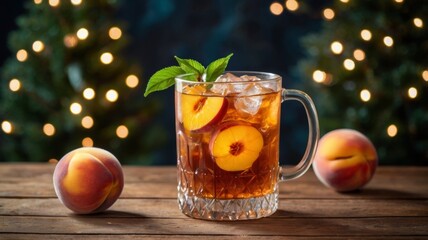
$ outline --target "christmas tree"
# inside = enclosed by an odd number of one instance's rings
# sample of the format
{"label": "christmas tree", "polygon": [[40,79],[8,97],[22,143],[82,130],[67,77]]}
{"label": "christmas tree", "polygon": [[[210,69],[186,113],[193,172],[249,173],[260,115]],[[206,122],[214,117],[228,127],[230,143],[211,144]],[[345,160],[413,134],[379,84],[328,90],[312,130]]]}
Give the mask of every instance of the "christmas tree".
{"label": "christmas tree", "polygon": [[320,117],[320,125],[324,133],[337,128],[351,128],[361,131],[369,137],[377,148],[381,164],[428,164],[428,35],[426,25],[428,13],[428,6],[425,1],[395,0],[381,0],[377,1],[367,0],[338,0],[318,14],[324,19],[320,32],[305,37],[302,42],[307,50],[307,58],[300,62],[298,70],[314,81],[307,81],[305,86],[315,98]]}
{"label": "christmas tree", "polygon": [[127,45],[128,39],[123,30],[123,26],[115,20],[115,11],[118,6],[118,1],[110,0],[35,0],[26,3],[28,14],[17,19],[18,29],[9,35],[9,46],[12,53],[16,53],[13,58],[8,59],[2,69],[0,93],[0,120],[1,124],[0,145],[0,161],[46,161],[60,158],[69,151],[82,146],[92,146],[104,148],[115,154],[122,163],[134,163],[149,164],[154,155],[153,149],[163,141],[161,128],[150,122],[154,113],[159,110],[159,105],[142,97],[141,69],[120,55]]}

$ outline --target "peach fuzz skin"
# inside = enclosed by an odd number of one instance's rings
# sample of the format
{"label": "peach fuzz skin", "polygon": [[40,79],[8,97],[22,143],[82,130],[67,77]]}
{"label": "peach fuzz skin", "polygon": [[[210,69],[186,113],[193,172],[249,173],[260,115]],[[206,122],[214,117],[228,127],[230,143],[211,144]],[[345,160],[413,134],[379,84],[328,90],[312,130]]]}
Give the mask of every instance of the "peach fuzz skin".
{"label": "peach fuzz skin", "polygon": [[370,181],[374,174],[378,163],[378,159],[375,147],[368,138],[361,133],[351,129],[339,129],[330,132],[323,136],[320,140],[316,155],[313,162],[313,168],[316,175],[323,184],[340,192],[352,191],[361,188]]}
{"label": "peach fuzz skin", "polygon": [[124,184],[124,179],[122,169],[120,164],[116,157],[107,151],[99,148],[87,147],[77,149],[66,154],[57,164],[53,176],[53,180],[55,191],[60,201],[71,210],[79,214],[84,214],[100,212],[105,210],[111,206],[119,197],[122,191]]}

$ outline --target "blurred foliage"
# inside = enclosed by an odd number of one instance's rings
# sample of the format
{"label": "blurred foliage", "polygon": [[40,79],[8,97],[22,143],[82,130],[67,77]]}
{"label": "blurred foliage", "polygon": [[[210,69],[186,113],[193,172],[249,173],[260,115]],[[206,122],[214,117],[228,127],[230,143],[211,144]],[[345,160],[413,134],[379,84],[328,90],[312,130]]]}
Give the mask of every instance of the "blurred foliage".
{"label": "blurred foliage", "polygon": [[[346,3],[338,0],[330,7],[335,13],[333,20],[325,20],[322,27],[318,33],[310,34],[303,38],[302,42],[307,51],[307,57],[299,63],[299,71],[312,80],[314,72],[318,69],[318,82],[308,80],[303,85],[315,99],[319,112],[322,133],[339,128],[350,128],[358,130],[367,135],[377,148],[381,164],[393,164],[424,165],[428,164],[428,80],[423,78],[423,71],[428,71],[428,34],[427,27],[428,5],[423,1],[406,1],[400,2],[389,0],[372,1],[368,0],[350,1]],[[341,42],[343,49],[339,54],[334,54],[330,45],[335,41]],[[345,58],[353,61],[355,68],[348,70],[344,67]],[[363,50],[365,57],[360,61],[356,60],[355,49]],[[370,30],[371,39],[363,40],[361,34],[362,29]],[[369,90],[370,96],[369,101],[363,101],[360,95],[363,90]],[[417,89],[417,96],[412,99],[408,93],[410,87]],[[384,41],[386,36],[392,37],[393,42],[392,46],[387,46]],[[422,28],[415,25],[415,18],[419,18],[423,23]],[[393,134],[393,126],[397,127],[397,134]],[[390,126],[390,135],[386,132]]]}

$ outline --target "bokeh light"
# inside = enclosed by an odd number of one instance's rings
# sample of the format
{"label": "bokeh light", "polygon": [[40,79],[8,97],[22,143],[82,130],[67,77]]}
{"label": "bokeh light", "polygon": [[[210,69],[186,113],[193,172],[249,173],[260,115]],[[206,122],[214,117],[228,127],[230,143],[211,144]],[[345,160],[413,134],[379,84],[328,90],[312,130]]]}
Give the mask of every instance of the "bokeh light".
{"label": "bokeh light", "polygon": [[286,0],[285,4],[286,8],[290,11],[296,11],[299,7],[299,3],[295,0]]}
{"label": "bokeh light", "polygon": [[363,61],[365,58],[365,53],[364,51],[360,49],[355,49],[357,50],[354,50],[353,54],[354,58],[358,61]]}
{"label": "bokeh light", "polygon": [[25,49],[21,49],[17,51],[16,57],[18,61],[23,62],[27,60],[28,56],[28,54],[26,50]]}
{"label": "bokeh light", "polygon": [[63,40],[64,44],[67,48],[71,48],[76,46],[78,42],[78,41],[77,37],[73,34],[68,34],[66,35],[65,35]]}
{"label": "bokeh light", "polygon": [[110,52],[107,52],[103,53],[100,57],[100,61],[104,64],[110,64],[113,60],[114,59],[112,54]]}
{"label": "bokeh light", "polygon": [[89,31],[85,28],[80,28],[77,32],[76,34],[77,36],[80,40],[84,40],[87,39],[88,35],[89,37]]}
{"label": "bokeh light", "polygon": [[128,136],[129,132],[128,128],[126,126],[122,125],[121,125],[116,129],[116,133],[119,138],[126,138]]}
{"label": "bokeh light", "polygon": [[1,127],[4,133],[9,134],[11,134],[13,131],[13,127],[12,123],[6,120],[4,120],[1,125]]}
{"label": "bokeh light", "polygon": [[95,92],[94,89],[90,88],[85,88],[87,89],[84,89],[83,93],[83,97],[88,100],[92,100],[95,96]]}
{"label": "bokeh light", "polygon": [[119,96],[117,91],[113,89],[111,89],[107,91],[105,96],[108,101],[113,102],[117,101],[117,100]]}
{"label": "bokeh light", "polygon": [[42,51],[43,51],[44,47],[44,43],[42,41],[38,40],[37,39],[34,43],[33,41],[32,47],[33,51],[38,53]]}
{"label": "bokeh light", "polygon": [[366,41],[370,41],[372,37],[372,35],[371,31],[370,31],[367,29],[363,29],[360,34],[361,34],[361,38]]}
{"label": "bokeh light", "polygon": [[385,36],[383,39],[384,44],[388,47],[392,47],[394,42],[393,41],[392,37],[388,36]]}
{"label": "bokeh light", "polygon": [[90,116],[86,116],[84,117],[83,117],[81,121],[81,125],[85,128],[88,129],[92,128],[92,127],[94,123],[93,118]]}
{"label": "bokeh light", "polygon": [[53,136],[55,133],[55,127],[50,123],[46,123],[43,127],[43,131],[45,135],[49,136]]}
{"label": "bokeh light", "polygon": [[94,143],[92,139],[89,137],[85,137],[82,141],[82,146],[85,147],[93,147]]}
{"label": "bokeh light", "polygon": [[9,87],[11,91],[15,92],[18,91],[21,87],[21,83],[18,79],[14,78],[15,79],[11,79],[9,83]]}
{"label": "bokeh light", "polygon": [[270,6],[270,12],[275,15],[279,15],[283,12],[284,8],[283,8],[282,4],[281,4],[277,2],[273,2]]}
{"label": "bokeh light", "polygon": [[345,69],[350,71],[355,69],[355,62],[351,59],[345,59],[343,64],[345,68]]}
{"label": "bokeh light", "polygon": [[37,5],[42,3],[42,0],[34,0],[34,3]]}
{"label": "bokeh light", "polygon": [[360,93],[360,97],[362,101],[367,102],[371,99],[371,94],[369,90],[365,89],[363,89]]}
{"label": "bokeh light", "polygon": [[422,73],[422,78],[426,81],[428,81],[428,70],[424,70]]}
{"label": "bokeh light", "polygon": [[389,137],[395,137],[397,135],[398,131],[398,129],[396,125],[394,124],[390,124],[392,125],[389,125],[387,129],[387,133]]}
{"label": "bokeh light", "polygon": [[80,5],[82,2],[82,0],[71,0],[71,3],[76,6]]}
{"label": "bokeh light", "polygon": [[338,41],[334,41],[331,45],[331,49],[334,54],[338,54],[342,53],[343,49],[343,47],[342,43],[341,43]]}
{"label": "bokeh light", "polygon": [[49,0],[49,5],[53,7],[58,7],[60,3],[60,0]]}
{"label": "bokeh light", "polygon": [[418,93],[417,89],[414,87],[410,87],[408,90],[408,94],[409,98],[413,99],[417,97]]}
{"label": "bokeh light", "polygon": [[126,78],[126,85],[130,88],[134,88],[139,85],[139,80],[137,76],[132,74],[130,75]]}
{"label": "bokeh light", "polygon": [[122,32],[120,28],[118,27],[111,27],[109,30],[109,37],[114,40],[115,40],[119,39],[122,35]]}
{"label": "bokeh light", "polygon": [[326,73],[324,71],[318,70],[316,70],[314,71],[312,76],[314,81],[320,83],[324,82],[326,78]]}
{"label": "bokeh light", "polygon": [[82,107],[79,103],[75,102],[71,104],[70,107],[70,111],[71,113],[76,115],[81,113],[82,109]]}
{"label": "bokeh light", "polygon": [[328,20],[332,20],[335,16],[335,12],[330,8],[327,8],[323,10],[323,14],[324,18]]}

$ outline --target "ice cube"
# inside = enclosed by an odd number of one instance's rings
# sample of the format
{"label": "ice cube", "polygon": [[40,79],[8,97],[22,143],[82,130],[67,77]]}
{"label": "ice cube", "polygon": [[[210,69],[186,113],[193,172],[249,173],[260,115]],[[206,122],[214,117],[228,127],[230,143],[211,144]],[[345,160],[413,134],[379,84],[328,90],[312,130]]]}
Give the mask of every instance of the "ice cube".
{"label": "ice cube", "polygon": [[254,116],[258,112],[263,100],[263,96],[259,95],[264,93],[265,89],[261,86],[258,84],[253,84],[247,85],[247,88],[236,97],[234,104],[235,108],[240,112],[252,115]]}
{"label": "ice cube", "polygon": [[[231,73],[225,73],[217,78],[215,82],[220,83],[225,83],[223,84],[215,84],[211,90],[212,91],[219,94],[226,95],[240,93],[245,90],[244,89],[248,87],[248,83],[246,82],[253,81],[258,81],[261,79],[255,76],[243,75],[239,77]],[[226,84],[229,83],[231,84]]]}

